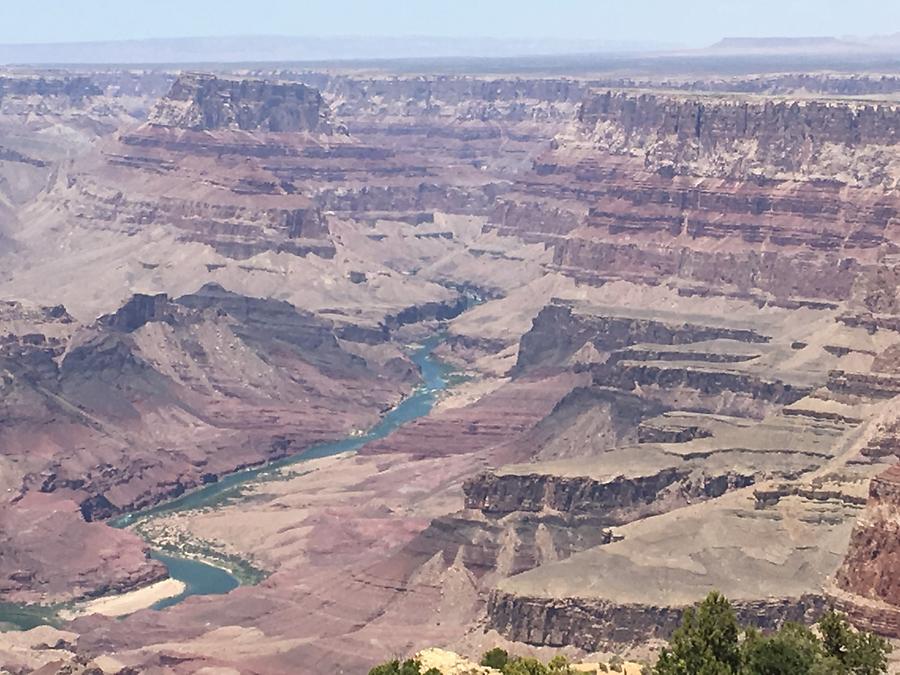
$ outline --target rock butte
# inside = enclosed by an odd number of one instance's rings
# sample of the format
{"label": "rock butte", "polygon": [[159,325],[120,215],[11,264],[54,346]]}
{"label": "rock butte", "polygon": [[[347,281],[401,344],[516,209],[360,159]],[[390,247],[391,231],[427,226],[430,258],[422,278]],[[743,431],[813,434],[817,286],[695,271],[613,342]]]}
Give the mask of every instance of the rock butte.
{"label": "rock butte", "polygon": [[361,672],[392,656],[439,646],[473,658],[494,645],[548,657],[563,648],[587,663],[594,652],[647,659],[686,607],[716,587],[732,599],[744,621],[769,629],[787,619],[809,621],[834,602],[860,626],[900,639],[898,570],[900,338],[899,73],[806,73],[799,58],[777,75],[749,56],[727,73],[701,56],[693,65],[660,57],[603,71],[433,74],[393,73],[384,67],[191,74],[165,70],[10,71],[0,75],[0,424],[0,603],[91,604],[165,580],[166,568],[148,557],[150,543],[101,521],[168,500],[231,473],[363,431],[413,390],[419,380],[406,346],[442,332],[438,355],[462,374],[432,411],[357,452],[292,464],[203,509],[163,514],[142,531],[154,541],[187,541],[265,571],[262,583],[120,618],[91,614],[31,632],[0,634],[0,667],[13,672],[102,669],[106,672]]}

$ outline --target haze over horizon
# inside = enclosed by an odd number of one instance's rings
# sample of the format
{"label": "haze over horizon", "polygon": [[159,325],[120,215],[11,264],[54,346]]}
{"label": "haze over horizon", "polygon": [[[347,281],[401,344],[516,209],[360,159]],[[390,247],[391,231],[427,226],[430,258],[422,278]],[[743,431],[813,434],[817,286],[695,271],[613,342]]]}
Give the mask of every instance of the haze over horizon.
{"label": "haze over horizon", "polygon": [[294,3],[283,0],[260,0],[251,4],[234,0],[158,0],[152,3],[135,0],[83,0],[77,3],[46,1],[5,7],[5,20],[0,27],[0,44],[37,44],[202,37],[266,36],[365,37],[431,36],[445,38],[517,40],[528,39],[591,41],[625,44],[703,47],[729,36],[755,37],[860,36],[900,32],[900,2],[889,6],[881,0],[859,0],[851,5],[840,0],[765,0],[723,3],[718,0],[694,0],[687,6],[660,0],[638,0],[630,3],[590,0],[562,0],[552,3],[529,0],[495,0],[491,3],[463,0],[451,4],[430,0],[389,4],[352,0],[337,0]]}

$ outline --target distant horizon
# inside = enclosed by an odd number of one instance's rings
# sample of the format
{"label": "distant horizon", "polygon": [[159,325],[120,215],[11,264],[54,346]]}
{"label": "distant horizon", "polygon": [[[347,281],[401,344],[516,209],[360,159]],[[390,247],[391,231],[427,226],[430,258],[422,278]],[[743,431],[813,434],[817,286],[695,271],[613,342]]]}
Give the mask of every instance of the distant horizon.
{"label": "distant horizon", "polygon": [[[67,40],[28,42],[14,41],[0,41],[1,46],[29,46],[74,45],[109,43],[122,43],[166,41],[219,40],[257,39],[265,38],[326,41],[333,40],[401,40],[405,39],[449,41],[494,42],[512,43],[519,42],[539,42],[615,44],[667,44],[681,48],[690,48],[686,44],[636,40],[593,38],[569,38],[531,35],[518,37],[512,36],[481,35],[461,36],[422,33],[386,34],[330,34],[326,35],[312,34],[266,33],[236,33],[228,34],[164,35],[147,37],[94,39],[90,40]],[[747,36],[724,36],[719,40],[730,38],[743,38]],[[833,36],[800,36],[800,39],[812,37],[835,37]],[[766,36],[779,38],[782,36]]]}
{"label": "distant horizon", "polygon": [[726,40],[764,41],[769,40],[797,41],[812,40],[865,41],[892,38],[900,39],[900,31],[896,32],[866,35],[813,34],[801,35],[776,34],[750,35],[737,33],[722,35],[702,44],[694,44],[634,39],[544,36],[537,35],[507,36],[485,34],[481,35],[459,36],[436,33],[399,33],[295,34],[284,32],[261,33],[251,32],[227,34],[163,35],[141,37],[114,37],[99,39],[75,39],[40,41],[0,41],[0,46],[16,47],[151,42],[169,42],[203,40],[277,39],[292,40],[336,41],[345,40],[402,40],[406,39],[423,40],[510,43],[541,42],[582,44],[637,45],[657,45],[665,48],[692,50],[708,48]]}
{"label": "distant horizon", "polygon": [[531,68],[556,67],[563,61],[576,68],[611,68],[627,59],[708,58],[741,55],[765,57],[796,55],[843,58],[868,58],[884,56],[894,60],[900,52],[900,36],[861,39],[830,36],[726,36],[698,48],[681,45],[620,40],[493,37],[462,37],[415,35],[374,36],[360,35],[334,36],[295,36],[284,34],[238,34],[229,36],[190,36],[36,43],[0,43],[0,66],[32,66],[131,65],[135,66],[227,64],[292,64],[409,62],[420,63],[497,60],[501,62],[520,61],[519,67]]}
{"label": "distant horizon", "polygon": [[678,45],[689,48],[706,47],[726,37],[829,37],[889,35],[900,31],[900,3],[886,3],[882,0],[856,0],[851,6],[843,0],[736,0],[689,0],[684,3],[672,3],[668,0],[632,0],[626,4],[612,0],[555,0],[552,4],[541,0],[456,0],[452,5],[440,0],[305,0],[301,4],[290,0],[257,0],[250,4],[239,0],[112,0],[34,0],[29,3],[6,3],[0,34],[0,45],[35,45],[257,36],[307,37],[321,39],[426,37],[451,39],[570,41]]}

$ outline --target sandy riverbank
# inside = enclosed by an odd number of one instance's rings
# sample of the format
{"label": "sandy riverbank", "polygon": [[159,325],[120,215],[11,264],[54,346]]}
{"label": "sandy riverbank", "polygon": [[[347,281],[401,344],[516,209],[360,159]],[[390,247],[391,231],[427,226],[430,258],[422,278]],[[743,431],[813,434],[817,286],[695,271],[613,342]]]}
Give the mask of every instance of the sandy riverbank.
{"label": "sandy riverbank", "polygon": [[67,620],[90,614],[99,614],[112,617],[123,616],[150,607],[161,600],[176,596],[183,592],[186,584],[178,580],[169,578],[139,589],[118,595],[99,598],[79,605],[72,609],[60,613],[60,617]]}

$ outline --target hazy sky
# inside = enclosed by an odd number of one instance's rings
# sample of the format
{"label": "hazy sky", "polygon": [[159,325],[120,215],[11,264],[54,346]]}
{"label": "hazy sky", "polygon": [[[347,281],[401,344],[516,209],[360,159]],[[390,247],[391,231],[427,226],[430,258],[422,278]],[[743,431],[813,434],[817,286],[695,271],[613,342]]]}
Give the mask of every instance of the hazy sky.
{"label": "hazy sky", "polygon": [[0,0],[0,43],[75,41],[165,37],[266,34],[293,35],[409,35],[493,37],[540,37],[651,41],[700,46],[731,35],[754,36],[865,35],[900,32],[900,0]]}

